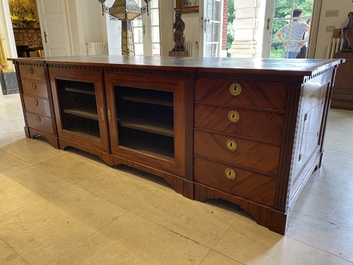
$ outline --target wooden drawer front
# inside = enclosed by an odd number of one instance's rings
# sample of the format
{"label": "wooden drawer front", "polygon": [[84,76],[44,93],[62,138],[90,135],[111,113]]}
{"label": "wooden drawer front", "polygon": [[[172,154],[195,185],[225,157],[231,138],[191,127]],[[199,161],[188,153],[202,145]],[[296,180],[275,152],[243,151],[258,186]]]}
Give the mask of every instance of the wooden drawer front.
{"label": "wooden drawer front", "polygon": [[283,114],[273,113],[274,112],[255,111],[233,108],[235,109],[199,104],[195,104],[195,115],[194,126],[202,129],[243,136],[270,141],[278,143],[281,143],[284,123],[284,118]]}
{"label": "wooden drawer front", "polygon": [[21,80],[22,84],[23,92],[25,94],[46,98],[48,98],[48,94],[46,84],[46,82],[34,80],[24,79]]}
{"label": "wooden drawer front", "polygon": [[53,134],[53,126],[52,119],[47,117],[42,116],[27,112],[26,114],[28,125],[28,126],[37,130],[51,134]]}
{"label": "wooden drawer front", "polygon": [[[278,110],[284,110],[286,101],[286,86],[280,83],[260,81],[248,81],[230,80],[216,79],[200,78],[196,80],[195,101],[213,105],[236,107],[260,108]],[[239,95],[233,95],[230,93],[236,94],[240,91]],[[238,87],[242,87],[239,91]],[[234,87],[235,83],[238,86]]]}
{"label": "wooden drawer front", "polygon": [[22,78],[20,79],[25,78],[39,80],[45,80],[45,68],[40,66],[21,65],[19,65],[20,77]]}
{"label": "wooden drawer front", "polygon": [[272,207],[274,203],[276,184],[276,180],[270,177],[257,174],[218,163],[195,157],[194,162],[194,177],[195,181],[205,185],[249,200]]}
{"label": "wooden drawer front", "polygon": [[51,117],[51,113],[49,103],[49,101],[45,99],[35,97],[24,95],[24,99],[26,108],[26,111],[41,115],[49,117]]}
{"label": "wooden drawer front", "polygon": [[[194,154],[206,157],[226,163],[231,165],[245,167],[273,174],[277,173],[279,158],[280,147],[279,146],[236,138],[223,135],[213,134],[195,130],[194,133]],[[236,150],[229,150],[235,146]]]}

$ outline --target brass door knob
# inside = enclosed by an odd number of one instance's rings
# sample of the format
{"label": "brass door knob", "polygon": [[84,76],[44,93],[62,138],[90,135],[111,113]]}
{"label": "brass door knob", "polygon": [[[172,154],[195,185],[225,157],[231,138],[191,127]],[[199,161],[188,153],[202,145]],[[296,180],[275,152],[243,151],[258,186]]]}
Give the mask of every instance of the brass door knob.
{"label": "brass door knob", "polygon": [[36,83],[34,81],[32,84],[32,89],[36,90],[34,89],[38,88],[36,87]]}
{"label": "brass door knob", "polygon": [[37,99],[34,99],[34,102],[33,102],[36,107],[37,105],[38,107],[39,103]]}
{"label": "brass door knob", "polygon": [[38,116],[37,115],[36,120],[39,124],[41,122],[41,118]]}
{"label": "brass door knob", "polygon": [[231,110],[228,114],[228,120],[232,123],[237,123],[240,119],[240,115],[237,111],[233,110]]}
{"label": "brass door knob", "polygon": [[227,149],[233,152],[237,149],[237,144],[235,140],[232,140],[230,139],[226,141],[226,145]]}
{"label": "brass door knob", "polygon": [[242,88],[240,84],[238,83],[234,83],[230,85],[229,90],[231,95],[236,96],[240,95],[240,94],[242,90]]}
{"label": "brass door knob", "polygon": [[34,70],[33,67],[30,67],[29,72],[30,74],[34,74]]}
{"label": "brass door knob", "polygon": [[236,175],[236,173],[234,169],[230,168],[226,168],[225,171],[225,177],[229,179],[230,180],[231,180],[235,179]]}

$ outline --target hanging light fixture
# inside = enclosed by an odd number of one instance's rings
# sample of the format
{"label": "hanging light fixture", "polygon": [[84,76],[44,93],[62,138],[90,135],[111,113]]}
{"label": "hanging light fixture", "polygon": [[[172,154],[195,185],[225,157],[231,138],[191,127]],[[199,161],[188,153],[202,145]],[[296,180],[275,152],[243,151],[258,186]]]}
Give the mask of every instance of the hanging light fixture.
{"label": "hanging light fixture", "polygon": [[107,0],[98,0],[102,5],[102,14],[106,13],[122,21],[122,34],[121,38],[122,42],[122,55],[134,55],[134,48],[133,33],[132,28],[131,21],[145,13],[148,13],[148,5],[152,0],[144,0],[147,6],[140,8],[137,3],[133,0],[116,0],[110,8],[104,5]]}

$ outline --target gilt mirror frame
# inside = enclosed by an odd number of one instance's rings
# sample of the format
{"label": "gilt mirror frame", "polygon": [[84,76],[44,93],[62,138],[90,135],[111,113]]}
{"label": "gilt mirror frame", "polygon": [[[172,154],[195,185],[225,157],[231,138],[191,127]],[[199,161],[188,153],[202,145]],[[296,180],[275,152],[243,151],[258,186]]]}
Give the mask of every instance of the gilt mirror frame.
{"label": "gilt mirror frame", "polygon": [[[199,10],[198,1],[192,0],[176,0],[176,8],[182,10],[182,13],[195,13],[199,12]],[[195,2],[197,2],[197,5],[194,5]]]}

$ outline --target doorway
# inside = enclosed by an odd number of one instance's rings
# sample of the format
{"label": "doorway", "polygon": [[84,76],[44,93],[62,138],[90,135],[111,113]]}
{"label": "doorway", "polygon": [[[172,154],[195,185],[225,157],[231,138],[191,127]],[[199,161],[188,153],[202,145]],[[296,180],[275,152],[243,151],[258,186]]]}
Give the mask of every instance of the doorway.
{"label": "doorway", "polygon": [[42,39],[36,0],[9,0],[9,7],[12,24],[15,40],[18,57],[40,57],[44,56]]}
{"label": "doorway", "polygon": [[[300,39],[291,38],[290,33],[294,23],[293,14],[294,9],[302,9],[301,20],[303,22],[305,22],[310,25],[311,18],[313,11],[314,0],[267,0],[269,6],[273,6],[273,8],[268,8],[266,12],[267,26],[267,32],[265,31],[263,42],[263,57],[276,58],[283,58],[288,57],[289,50],[285,48],[291,45],[299,44],[299,46],[304,46],[308,48],[308,45],[310,37],[310,30],[304,34],[301,35]],[[276,33],[287,24],[290,32],[283,42],[276,37]]]}

